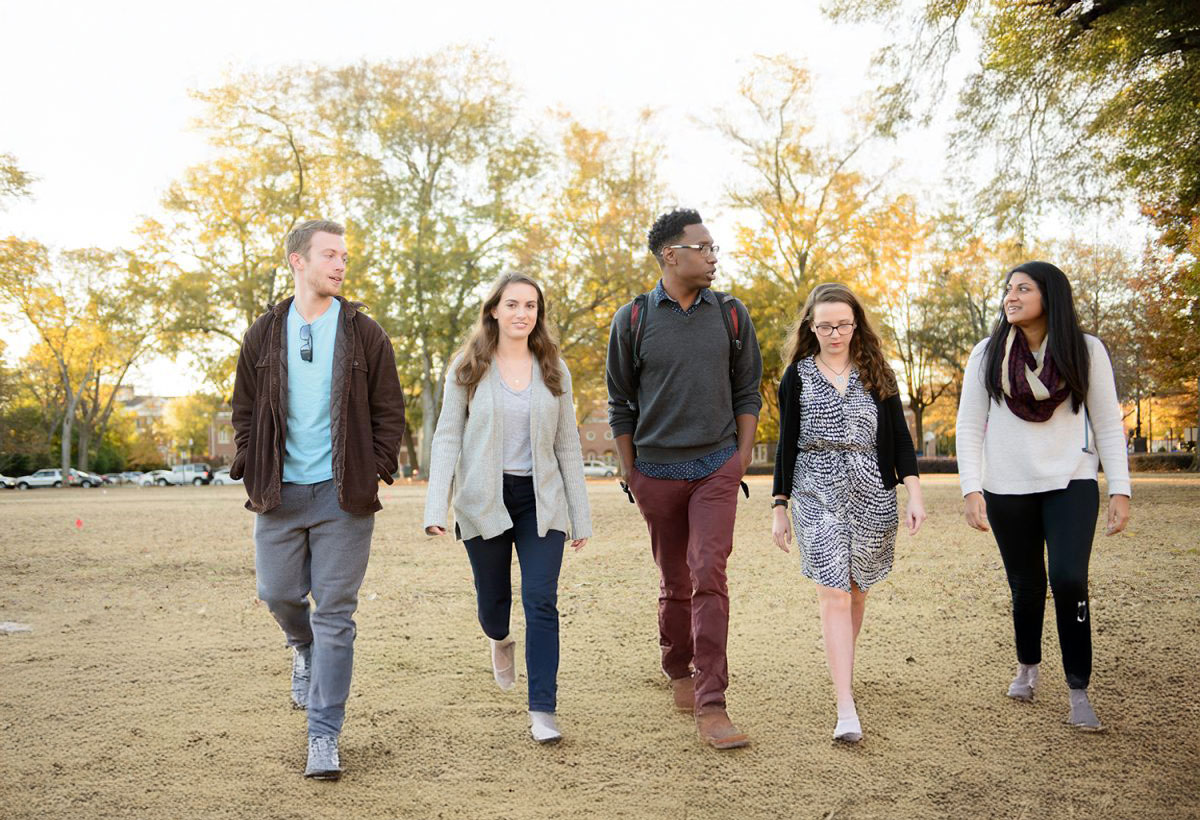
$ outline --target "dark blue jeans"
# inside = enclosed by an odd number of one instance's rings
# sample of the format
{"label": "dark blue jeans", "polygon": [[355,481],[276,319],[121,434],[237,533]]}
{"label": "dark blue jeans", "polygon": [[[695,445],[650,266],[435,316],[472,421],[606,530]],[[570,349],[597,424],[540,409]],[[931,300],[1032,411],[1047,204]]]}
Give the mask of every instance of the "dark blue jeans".
{"label": "dark blue jeans", "polygon": [[512,548],[515,544],[521,571],[521,594],[526,622],[525,655],[528,679],[529,707],[531,711],[555,712],[556,706],[557,674],[559,662],[559,622],[557,606],[557,590],[566,534],[550,529],[544,537],[538,537],[535,496],[532,477],[505,475],[503,479],[503,500],[513,524],[512,528],[493,538],[476,537],[464,541],[472,568],[477,596],[478,618],[485,634],[496,641],[508,636],[512,598],[511,575]]}

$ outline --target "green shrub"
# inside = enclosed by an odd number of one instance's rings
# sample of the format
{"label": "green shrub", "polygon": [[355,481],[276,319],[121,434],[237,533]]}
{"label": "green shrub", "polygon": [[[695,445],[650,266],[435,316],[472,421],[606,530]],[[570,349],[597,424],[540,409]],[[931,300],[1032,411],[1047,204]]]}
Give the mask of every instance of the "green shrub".
{"label": "green shrub", "polygon": [[1129,466],[1131,471],[1142,472],[1154,472],[1185,471],[1193,469],[1196,456],[1192,453],[1137,453],[1129,455]]}

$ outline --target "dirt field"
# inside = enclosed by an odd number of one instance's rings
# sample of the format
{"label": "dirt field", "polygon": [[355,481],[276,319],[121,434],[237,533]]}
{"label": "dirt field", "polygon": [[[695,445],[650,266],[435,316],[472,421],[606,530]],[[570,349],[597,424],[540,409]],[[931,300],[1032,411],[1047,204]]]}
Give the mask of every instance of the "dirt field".
{"label": "dirt field", "polygon": [[381,817],[907,818],[914,817],[1097,818],[1200,817],[1200,548],[1200,482],[1194,476],[1136,478],[1133,522],[1127,535],[1098,539],[1091,567],[1096,657],[1092,696],[1108,733],[1084,736],[1065,727],[1066,697],[1050,606],[1047,610],[1043,685],[1034,704],[1017,704],[1002,696],[1014,666],[1006,585],[994,541],[962,524],[955,476],[925,479],[930,521],[915,540],[900,536],[894,574],[871,595],[855,673],[865,740],[855,748],[832,744],[834,713],[811,583],[769,541],[766,480],[754,480],[751,501],[742,500],[731,565],[730,712],[754,740],[748,749],[719,754],[699,746],[690,719],[673,713],[658,666],[655,619],[656,576],[641,520],[613,483],[591,484],[597,538],[564,562],[560,600],[563,621],[559,716],[567,739],[557,747],[538,747],[527,738],[523,683],[505,694],[492,684],[486,644],[475,623],[469,567],[460,545],[420,534],[423,485],[386,488],[360,608],[355,679],[341,748],[347,773],[339,784],[303,780],[305,717],[287,705],[289,656],[274,621],[255,599],[250,514],[241,508],[241,487],[51,490],[0,493],[0,620],[31,624],[33,632],[0,637],[0,817],[294,818]]}

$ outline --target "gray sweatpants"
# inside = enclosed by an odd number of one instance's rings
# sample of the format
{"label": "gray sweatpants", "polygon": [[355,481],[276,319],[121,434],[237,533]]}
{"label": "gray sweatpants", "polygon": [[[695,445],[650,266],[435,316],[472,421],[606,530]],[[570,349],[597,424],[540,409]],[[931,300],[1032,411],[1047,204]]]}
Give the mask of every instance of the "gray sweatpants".
{"label": "gray sweatpants", "polygon": [[[309,735],[337,736],[341,729],[350,686],[356,628],[353,616],[368,560],[375,515],[352,515],[340,509],[333,480],[310,485],[283,483],[279,507],[256,517],[254,534],[258,597],[265,603],[284,631],[289,647],[313,645],[308,714]],[[314,605],[310,612],[309,593]]]}

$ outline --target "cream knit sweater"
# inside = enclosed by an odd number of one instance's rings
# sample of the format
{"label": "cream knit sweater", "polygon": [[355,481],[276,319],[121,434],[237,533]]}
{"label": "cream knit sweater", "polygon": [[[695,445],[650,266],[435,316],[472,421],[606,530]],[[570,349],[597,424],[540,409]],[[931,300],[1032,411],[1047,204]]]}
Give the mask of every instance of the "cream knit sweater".
{"label": "cream knit sweater", "polygon": [[[468,404],[466,390],[455,382],[456,359],[447,371],[442,407],[433,438],[424,525],[445,527],[452,493],[454,514],[461,538],[493,538],[513,526],[503,501],[503,416],[499,402],[502,387],[498,368],[492,365],[482,378]],[[569,374],[565,363],[559,362],[564,374],[564,394],[556,398],[545,385],[535,357],[530,402],[530,433],[538,536],[545,536],[550,529],[558,530],[575,539],[591,536],[591,520]]]}
{"label": "cream knit sweater", "polygon": [[1003,401],[998,404],[990,400],[985,388],[983,372],[987,339],[979,343],[970,354],[964,377],[963,390],[957,417],[957,457],[962,495],[983,490],[998,494],[1028,494],[1065,488],[1072,479],[1097,479],[1099,465],[1103,463],[1109,495],[1130,495],[1130,486],[1125,435],[1110,359],[1100,339],[1084,334],[1090,361],[1086,411],[1072,412],[1070,397],[1061,403],[1045,422],[1028,422],[1014,415]]}

